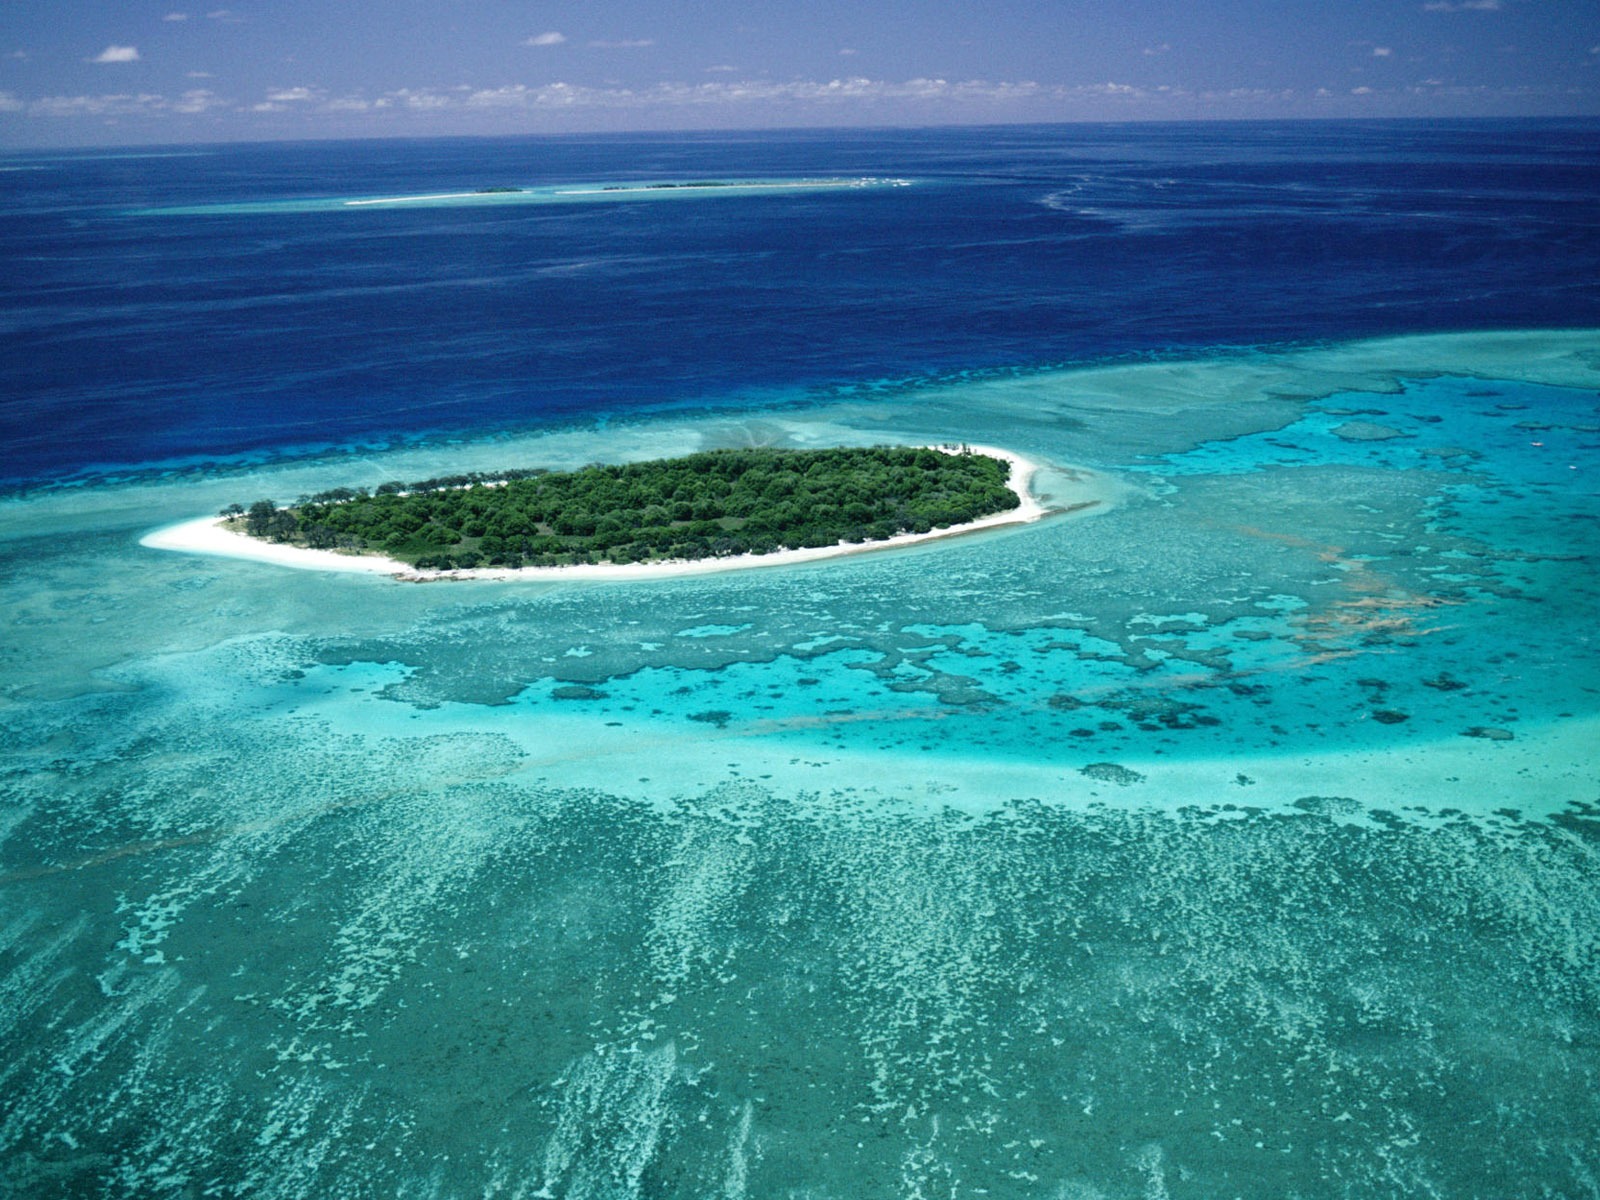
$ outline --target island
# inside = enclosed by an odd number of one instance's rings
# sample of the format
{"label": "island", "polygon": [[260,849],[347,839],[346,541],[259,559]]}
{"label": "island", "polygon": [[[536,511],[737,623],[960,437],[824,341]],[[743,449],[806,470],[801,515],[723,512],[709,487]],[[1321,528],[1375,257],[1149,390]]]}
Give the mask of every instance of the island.
{"label": "island", "polygon": [[[1008,450],[962,445],[791,450],[768,448],[708,450],[676,458],[559,472],[536,468],[329,490],[282,506],[268,499],[230,505],[220,516],[191,521],[146,535],[142,544],[158,548],[257,559],[305,568],[388,573],[407,580],[494,577],[638,578],[802,561],[915,542],[1039,518],[1046,512],[1028,489],[1036,465]],[[1094,508],[1099,500],[1085,500],[1070,509]]]}

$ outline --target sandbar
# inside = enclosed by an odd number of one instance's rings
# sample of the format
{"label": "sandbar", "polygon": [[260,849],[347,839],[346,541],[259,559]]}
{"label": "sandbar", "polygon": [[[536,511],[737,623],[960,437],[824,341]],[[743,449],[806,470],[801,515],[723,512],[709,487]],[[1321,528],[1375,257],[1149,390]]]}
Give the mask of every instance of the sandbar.
{"label": "sandbar", "polygon": [[[689,560],[669,560],[625,564],[607,563],[511,568],[482,568],[422,571],[404,562],[377,555],[313,549],[270,542],[225,528],[222,516],[199,518],[156,530],[141,539],[141,545],[151,548],[263,562],[297,569],[388,575],[407,582],[465,579],[518,580],[551,582],[573,580],[644,580],[803,563],[841,556],[892,549],[999,527],[1034,522],[1052,512],[1035,497],[1031,485],[1039,464],[1013,451],[968,443],[970,451],[1003,460],[1011,466],[1008,485],[1019,500],[1019,507],[969,522],[921,533],[903,533],[884,540]],[[946,445],[931,448],[953,453]],[[1097,500],[1073,508],[1093,507]]]}
{"label": "sandbar", "polygon": [[416,203],[463,199],[491,199],[510,194],[521,194],[520,189],[515,193],[491,192],[463,192],[427,194],[348,200],[343,202],[345,206],[365,206],[374,205]]}

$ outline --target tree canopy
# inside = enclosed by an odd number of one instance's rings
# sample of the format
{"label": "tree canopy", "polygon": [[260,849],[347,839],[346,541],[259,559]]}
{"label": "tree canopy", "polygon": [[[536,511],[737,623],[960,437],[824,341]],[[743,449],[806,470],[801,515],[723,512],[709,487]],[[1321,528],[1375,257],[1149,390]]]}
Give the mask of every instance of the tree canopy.
{"label": "tree canopy", "polygon": [[963,449],[957,454],[927,448],[878,446],[870,448],[805,450],[751,449],[706,451],[678,458],[565,472],[517,471],[382,485],[374,492],[340,487],[280,508],[268,499],[228,509],[238,527],[254,536],[311,547],[383,554],[422,569],[542,566],[600,562],[622,563],[704,558],[883,540],[903,532],[924,533],[1015,508],[1020,501],[1008,485],[1008,463]]}

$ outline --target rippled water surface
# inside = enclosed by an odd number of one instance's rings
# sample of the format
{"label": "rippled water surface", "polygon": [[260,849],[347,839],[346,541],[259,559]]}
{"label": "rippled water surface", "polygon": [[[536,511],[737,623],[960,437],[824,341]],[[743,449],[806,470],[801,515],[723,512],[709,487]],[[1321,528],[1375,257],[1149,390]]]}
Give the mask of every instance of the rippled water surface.
{"label": "rippled water surface", "polygon": [[[123,465],[0,499],[0,1191],[25,1196],[1088,1197],[1586,1196],[1600,1187],[1600,673],[1599,669],[1600,333],[1569,331],[1393,336],[1064,368],[1017,365],[751,392],[740,403],[433,436],[177,467]],[[1044,463],[1035,490],[1064,511],[1026,527],[808,565],[629,583],[401,582],[148,550],[141,535],[233,502],[502,465],[566,466],[749,443],[799,446],[931,440],[1002,444]]]}

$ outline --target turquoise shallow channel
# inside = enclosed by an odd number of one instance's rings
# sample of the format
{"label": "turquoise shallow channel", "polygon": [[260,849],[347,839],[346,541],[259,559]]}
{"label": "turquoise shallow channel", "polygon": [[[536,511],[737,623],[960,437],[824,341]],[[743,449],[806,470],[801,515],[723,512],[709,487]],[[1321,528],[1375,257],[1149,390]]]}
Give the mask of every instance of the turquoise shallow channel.
{"label": "turquoise shallow channel", "polygon": [[[1600,573],[1600,332],[1417,337],[1068,371],[958,375],[729,411],[41,490],[1,500],[4,790],[0,818],[0,1193],[19,1195],[457,1197],[997,1197],[1584,1196],[1600,1187]],[[724,446],[960,442],[1006,446],[1044,464],[1034,489],[1048,503],[1094,491],[1096,506],[978,535],[817,563],[642,582],[404,582],[149,550],[140,536],[234,502],[458,471],[638,459]]]}

